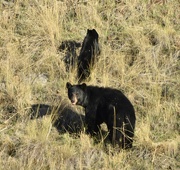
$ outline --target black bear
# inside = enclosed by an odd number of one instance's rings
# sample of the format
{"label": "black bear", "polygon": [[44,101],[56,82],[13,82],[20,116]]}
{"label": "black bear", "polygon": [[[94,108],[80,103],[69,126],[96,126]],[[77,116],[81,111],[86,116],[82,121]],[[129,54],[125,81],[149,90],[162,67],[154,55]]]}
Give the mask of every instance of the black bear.
{"label": "black bear", "polygon": [[131,148],[132,147],[134,132],[136,118],[135,113],[133,106],[126,96],[120,91],[116,89],[99,87],[95,86],[87,86],[84,82],[83,84],[73,85],[67,82],[66,86],[68,90],[68,98],[70,99],[71,103],[75,105],[79,105],[85,108],[85,122],[87,126],[87,132],[91,134],[98,133],[100,126],[103,122],[106,123],[107,127],[109,131],[109,138],[112,143],[116,143],[121,144],[123,149]]}
{"label": "black bear", "polygon": [[91,29],[87,29],[87,33],[83,41],[82,47],[80,53],[80,55],[78,57],[78,65],[77,72],[78,80],[79,84],[81,82],[90,76],[90,71],[94,64],[97,58],[96,58],[100,53],[100,49],[98,41],[99,36],[96,30],[95,29],[89,30]]}
{"label": "black bear", "polygon": [[71,67],[73,69],[75,69],[75,67],[77,63],[77,52],[76,54],[77,49],[81,47],[81,43],[77,42],[73,40],[65,40],[67,41],[63,41],[59,47],[59,51],[64,52],[65,50],[65,55],[63,59],[65,63],[66,67],[66,71],[69,71],[67,72],[71,71]]}

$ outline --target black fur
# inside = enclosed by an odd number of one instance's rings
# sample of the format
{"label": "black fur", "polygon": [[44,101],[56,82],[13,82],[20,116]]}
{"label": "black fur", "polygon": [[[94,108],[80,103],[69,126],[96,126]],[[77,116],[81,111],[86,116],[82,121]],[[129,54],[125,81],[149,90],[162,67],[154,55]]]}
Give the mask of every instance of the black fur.
{"label": "black fur", "polygon": [[89,30],[88,28],[87,33],[87,34],[83,41],[83,42],[79,57],[78,58],[78,68],[77,72],[78,80],[79,83],[83,81],[90,76],[91,68],[93,67],[98,55],[100,54],[100,49],[98,40],[99,36],[96,30],[95,29]]}
{"label": "black fur", "polygon": [[85,108],[85,121],[88,127],[87,132],[91,134],[98,133],[100,126],[103,122],[107,125],[109,132],[109,139],[114,143],[122,144],[122,148],[126,149],[132,147],[136,117],[135,116],[135,112],[133,106],[126,96],[120,91],[116,89],[99,87],[95,86],[88,86],[84,83],[80,85],[72,85],[68,82],[66,86],[68,90],[68,96],[72,103],[81,106]]}

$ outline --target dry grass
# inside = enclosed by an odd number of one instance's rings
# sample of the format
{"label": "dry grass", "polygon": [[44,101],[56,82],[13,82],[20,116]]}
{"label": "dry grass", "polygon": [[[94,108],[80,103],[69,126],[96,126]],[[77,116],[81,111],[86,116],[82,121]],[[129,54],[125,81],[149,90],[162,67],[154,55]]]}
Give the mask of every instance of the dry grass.
{"label": "dry grass", "polygon": [[[180,93],[179,89],[180,81],[180,23],[179,2],[175,0],[160,1],[153,3],[147,0],[123,1],[116,3],[110,0],[102,1],[91,0],[87,1],[81,1],[33,0],[1,0],[0,5],[0,165],[1,169],[37,169],[108,169],[138,169],[179,169],[180,129]],[[50,116],[39,120],[29,120],[28,108],[33,104],[37,103],[59,105],[59,94],[65,101],[67,97],[65,86],[67,80],[76,84],[75,71],[67,73],[62,59],[63,55],[57,50],[62,40],[74,40],[82,42],[88,28],[95,28],[99,34],[102,52],[99,60],[92,72],[91,78],[87,84],[113,87],[122,90],[129,98],[135,106],[137,119],[134,146],[133,150],[116,152],[111,146],[104,147],[101,143],[97,143],[83,132],[76,136],[66,133],[60,134],[52,125]],[[77,111],[82,113],[82,109],[77,107]]]}

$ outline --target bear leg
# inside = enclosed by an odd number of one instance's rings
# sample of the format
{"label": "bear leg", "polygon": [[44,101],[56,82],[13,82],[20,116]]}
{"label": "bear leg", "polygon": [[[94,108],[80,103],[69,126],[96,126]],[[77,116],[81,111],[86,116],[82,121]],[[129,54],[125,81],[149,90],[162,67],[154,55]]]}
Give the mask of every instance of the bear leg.
{"label": "bear leg", "polygon": [[125,149],[132,148],[134,134],[134,130],[135,122],[130,122],[130,121],[128,117],[126,117],[125,122],[123,124],[123,129],[122,144],[122,148]]}

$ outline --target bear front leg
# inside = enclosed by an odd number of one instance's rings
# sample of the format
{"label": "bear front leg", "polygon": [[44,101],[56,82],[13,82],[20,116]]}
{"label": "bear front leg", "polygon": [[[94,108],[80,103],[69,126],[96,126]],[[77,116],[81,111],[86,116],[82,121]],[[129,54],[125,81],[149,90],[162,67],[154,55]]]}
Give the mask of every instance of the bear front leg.
{"label": "bear front leg", "polygon": [[87,128],[86,132],[91,134],[92,135],[96,134],[99,130],[99,127],[96,120],[96,114],[95,110],[94,113],[91,109],[90,111],[86,110],[85,115],[85,122],[87,126]]}
{"label": "bear front leg", "polygon": [[88,133],[92,135],[96,134],[97,133],[99,129],[98,124],[97,126],[95,122],[96,122],[94,119],[90,118],[87,116],[85,116],[85,122],[87,126],[86,134],[87,133]]}
{"label": "bear front leg", "polygon": [[123,126],[124,132],[124,134],[122,140],[122,148],[126,149],[131,148],[132,148],[134,134],[135,122],[135,117],[129,117],[131,116],[125,118],[124,128]]}

